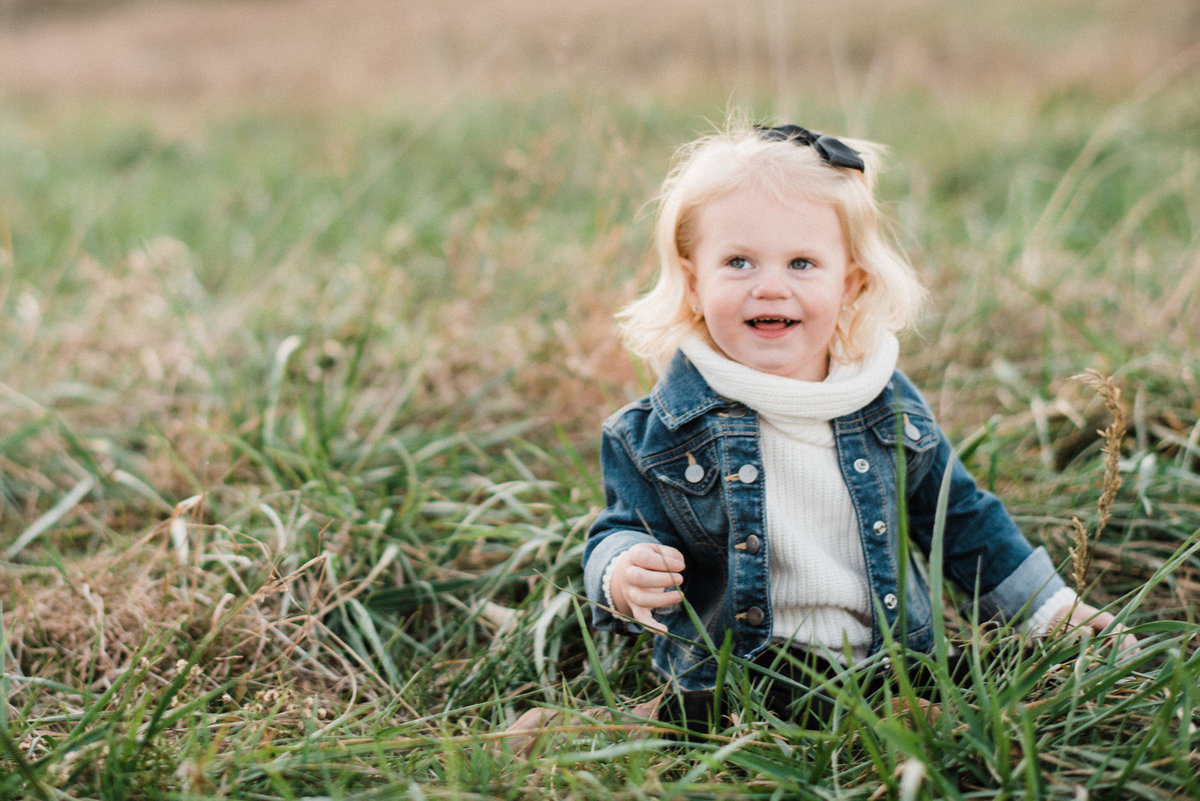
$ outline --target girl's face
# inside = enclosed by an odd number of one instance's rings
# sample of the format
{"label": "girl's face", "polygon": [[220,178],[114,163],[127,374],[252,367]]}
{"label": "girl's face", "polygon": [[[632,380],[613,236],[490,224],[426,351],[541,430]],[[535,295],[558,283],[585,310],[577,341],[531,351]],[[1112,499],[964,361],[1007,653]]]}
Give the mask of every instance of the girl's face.
{"label": "girl's face", "polygon": [[851,261],[834,206],[797,197],[784,204],[754,183],[748,183],[697,209],[695,245],[683,264],[689,279],[688,301],[702,313],[712,342],[730,359],[763,372],[806,381],[822,381],[828,374],[830,347],[842,307],[854,301],[863,283],[863,271]]}

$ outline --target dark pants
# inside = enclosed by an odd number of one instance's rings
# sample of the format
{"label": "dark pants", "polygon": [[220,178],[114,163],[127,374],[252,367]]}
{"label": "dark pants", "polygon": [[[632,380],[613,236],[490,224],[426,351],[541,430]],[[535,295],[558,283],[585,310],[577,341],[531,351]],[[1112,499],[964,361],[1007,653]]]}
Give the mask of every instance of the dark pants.
{"label": "dark pants", "polygon": [[[749,682],[767,710],[774,715],[807,728],[827,728],[833,717],[836,704],[834,696],[840,687],[855,682],[864,698],[876,694],[890,680],[895,681],[895,671],[890,663],[875,660],[864,666],[845,669],[810,651],[772,646],[759,655],[746,670]],[[714,727],[729,725],[732,715],[741,709],[743,694],[737,686],[728,686],[721,691],[707,690],[669,692],[658,708],[657,719],[697,733],[706,733]],[[937,692],[936,680],[923,661],[910,660],[905,675],[919,698],[931,699]],[[951,654],[949,667],[950,679],[960,684],[969,670],[969,662],[960,654]]]}

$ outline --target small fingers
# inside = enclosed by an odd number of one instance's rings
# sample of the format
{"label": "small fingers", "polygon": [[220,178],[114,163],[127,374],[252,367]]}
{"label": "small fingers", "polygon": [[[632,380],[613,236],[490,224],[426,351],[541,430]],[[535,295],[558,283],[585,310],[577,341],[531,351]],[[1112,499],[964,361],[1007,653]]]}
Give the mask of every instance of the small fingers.
{"label": "small fingers", "polygon": [[1119,653],[1133,654],[1139,650],[1137,638],[1131,634],[1125,625],[1117,623],[1115,617],[1109,613],[1100,613],[1089,618],[1086,622],[1097,635],[1102,635],[1107,631],[1107,640],[1117,647]]}
{"label": "small fingers", "polygon": [[626,595],[631,607],[640,607],[650,609],[673,605],[682,601],[682,594],[678,591],[647,590],[636,588],[628,588]]}
{"label": "small fingers", "polygon": [[1126,626],[1117,623],[1114,614],[1102,612],[1087,604],[1077,604],[1070,607],[1064,607],[1053,616],[1050,629],[1054,630],[1060,626],[1067,628],[1083,627],[1089,629],[1096,635],[1105,635],[1107,641],[1116,647],[1119,654],[1128,655],[1136,654],[1140,650],[1137,638],[1131,634]]}
{"label": "small fingers", "polygon": [[655,619],[652,614],[652,610],[644,607],[633,606],[633,617],[648,630],[657,633],[665,633],[668,629],[663,623]]}
{"label": "small fingers", "polygon": [[632,547],[629,552],[631,564],[646,570],[665,572],[682,572],[685,568],[685,561],[683,555],[675,548],[658,544],[653,545],[644,543]]}
{"label": "small fingers", "polygon": [[653,609],[679,604],[684,598],[678,587],[683,583],[684,557],[677,549],[656,543],[642,543],[634,546],[620,556],[612,580],[612,591],[618,610],[627,609],[628,614],[649,630],[658,633],[666,632],[666,626],[653,617]]}
{"label": "small fingers", "polygon": [[1126,626],[1118,624],[1109,635],[1110,640],[1116,648],[1119,655],[1126,656],[1133,656],[1140,652],[1140,645],[1138,639],[1130,632]]}
{"label": "small fingers", "polygon": [[663,589],[677,587],[682,583],[682,575],[678,573],[651,570],[631,565],[626,569],[624,577],[628,585],[634,588],[647,589]]}
{"label": "small fingers", "polygon": [[653,609],[674,605],[683,601],[682,593],[676,591],[664,592],[660,590],[641,590],[631,589],[628,594],[631,607],[631,616],[649,630],[661,633],[668,629],[665,625],[653,617]]}

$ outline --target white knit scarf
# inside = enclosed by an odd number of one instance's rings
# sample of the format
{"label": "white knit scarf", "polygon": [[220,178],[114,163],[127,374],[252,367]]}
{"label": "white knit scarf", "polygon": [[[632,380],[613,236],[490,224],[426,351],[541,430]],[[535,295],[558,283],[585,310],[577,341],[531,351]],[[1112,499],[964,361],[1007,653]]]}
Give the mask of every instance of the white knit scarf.
{"label": "white knit scarf", "polygon": [[796,427],[807,430],[814,421],[828,421],[862,408],[883,390],[896,368],[899,347],[896,336],[883,331],[862,358],[851,362],[832,359],[828,376],[821,382],[805,381],[764,373],[731,360],[716,351],[699,336],[689,337],[680,347],[716,393],[752,408],[774,425],[790,435]]}

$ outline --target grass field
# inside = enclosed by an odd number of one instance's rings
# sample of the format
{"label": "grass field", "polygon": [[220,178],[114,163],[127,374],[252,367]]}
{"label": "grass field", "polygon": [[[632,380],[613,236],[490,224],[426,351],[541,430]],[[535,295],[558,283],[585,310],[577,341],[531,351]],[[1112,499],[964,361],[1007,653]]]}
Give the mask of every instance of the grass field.
{"label": "grass field", "polygon": [[[817,14],[783,3],[580,3],[555,15],[530,3],[405,4],[402,26],[389,2],[262,2],[0,4],[0,695],[0,798],[1200,798],[1200,81],[1199,18],[1190,3],[949,4],[856,2]],[[976,472],[1070,576],[1077,518],[1093,538],[1084,596],[1136,629],[1143,649],[1121,661],[1103,643],[1069,636],[1025,650],[1019,635],[968,626],[946,587],[947,632],[979,656],[968,686],[943,685],[940,716],[892,710],[904,683],[875,698],[845,690],[831,731],[809,731],[770,719],[730,665],[728,691],[745,695],[743,720],[690,742],[589,709],[654,693],[647,643],[592,633],[579,593],[584,533],[602,501],[597,460],[599,422],[652,381],[617,342],[611,315],[650,279],[648,201],[677,145],[703,132],[730,107],[886,142],[894,155],[882,188],[933,301],[900,357]],[[515,755],[503,727],[538,704],[567,713],[527,756]],[[1102,436],[1114,413],[1079,373],[1111,376],[1126,426],[1116,471],[1107,470]],[[1102,492],[1121,480],[1106,521]]]}

